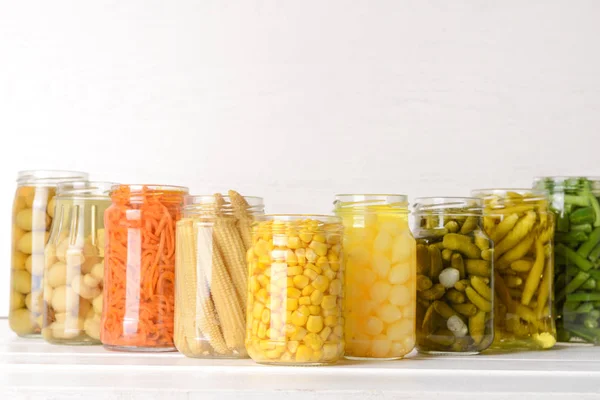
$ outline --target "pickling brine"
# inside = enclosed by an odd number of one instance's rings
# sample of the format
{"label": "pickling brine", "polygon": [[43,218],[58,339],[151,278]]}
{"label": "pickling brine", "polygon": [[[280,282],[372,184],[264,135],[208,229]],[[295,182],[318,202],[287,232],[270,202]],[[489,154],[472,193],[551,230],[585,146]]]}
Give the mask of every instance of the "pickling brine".
{"label": "pickling brine", "polygon": [[411,234],[408,224],[408,203],[405,195],[366,195],[337,195],[335,202],[335,213],[342,218],[344,226],[344,249],[346,256],[346,287],[347,293],[344,312],[346,331],[346,358],[357,359],[396,359],[401,358],[412,350],[415,344],[416,268],[416,253],[415,240]]}
{"label": "pickling brine", "polygon": [[495,335],[493,347],[500,348],[529,349],[548,349],[556,344],[556,333],[552,300],[554,256],[553,248],[554,228],[554,214],[550,212],[548,200],[544,192],[523,189],[474,190],[474,196],[484,199],[484,231],[495,242],[494,253],[495,270],[494,281],[496,299],[494,311],[495,317]]}
{"label": "pickling brine", "polygon": [[18,185],[13,204],[12,249],[10,288],[10,310],[8,319],[10,328],[18,335],[24,337],[39,336],[43,322],[43,315],[45,304],[43,289],[43,277],[45,261],[44,252],[54,214],[54,197],[57,185],[63,182],[86,180],[88,175],[82,172],[62,171],[25,171],[19,172],[17,181]]}
{"label": "pickling brine", "polygon": [[488,348],[492,343],[494,333],[493,318],[494,291],[493,287],[493,243],[482,231],[482,200],[473,198],[438,197],[416,199],[415,210],[415,227],[413,231],[417,241],[417,349],[423,353],[438,354],[442,353],[463,354],[476,354]]}
{"label": "pickling brine", "polygon": [[537,178],[534,188],[547,191],[551,200],[550,206],[556,217],[555,253],[555,292],[557,336],[559,341],[568,342],[584,342],[600,344],[600,270],[600,198],[600,178],[570,177]]}

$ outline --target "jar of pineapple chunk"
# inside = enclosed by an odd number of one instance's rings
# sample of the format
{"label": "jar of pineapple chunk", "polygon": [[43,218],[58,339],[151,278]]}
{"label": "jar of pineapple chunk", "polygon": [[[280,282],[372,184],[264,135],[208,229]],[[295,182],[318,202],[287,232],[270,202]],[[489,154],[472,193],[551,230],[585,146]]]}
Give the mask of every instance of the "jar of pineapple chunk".
{"label": "jar of pineapple chunk", "polygon": [[360,194],[358,195],[337,195],[334,203],[336,215],[342,217],[344,228],[344,249],[347,256],[346,271],[346,286],[347,294],[344,313],[345,319],[346,358],[355,359],[399,359],[411,351],[415,345],[416,267],[416,251],[415,242],[408,225],[408,206],[407,195],[398,195]]}
{"label": "jar of pineapple chunk", "polygon": [[461,355],[476,354],[488,348],[492,344],[494,330],[493,321],[494,288],[493,281],[493,243],[483,232],[482,200],[474,198],[440,197],[415,199],[415,225],[413,231],[417,241],[417,348],[419,352],[431,354],[457,354]]}
{"label": "jar of pineapple chunk", "polygon": [[244,197],[230,189],[228,197],[218,193],[214,195],[186,196],[182,219],[177,222],[176,232],[175,297],[175,318],[174,343],[178,350],[188,357],[205,358],[246,358],[245,339],[246,314],[248,287],[248,271],[246,263],[246,255],[252,243],[252,224],[256,215],[262,215],[264,211],[263,199],[259,197]]}
{"label": "jar of pineapple chunk", "polygon": [[50,227],[54,216],[54,197],[57,185],[62,182],[85,180],[89,177],[87,173],[71,171],[43,170],[23,171],[18,173],[16,194],[14,199],[12,215],[12,260],[9,323],[11,329],[21,337],[37,336],[41,333],[43,306],[43,292],[42,279],[44,268],[44,250],[49,234]]}
{"label": "jar of pineapple chunk", "polygon": [[100,344],[100,324],[103,300],[102,296],[104,276],[104,212],[111,204],[109,194],[112,184],[108,182],[88,182],[60,183],[55,198],[55,214],[45,252],[44,291],[44,307],[42,329],[42,335],[45,340],[53,344],[81,345],[88,344]]}
{"label": "jar of pineapple chunk", "polygon": [[253,225],[252,245],[247,255],[249,267],[248,301],[246,335],[246,349],[253,360],[260,363],[295,365],[324,365],[336,363],[344,353],[344,319],[342,313],[342,305],[344,293],[344,266],[342,258],[342,237],[343,227],[339,218],[332,216],[304,215],[268,215],[259,218]]}

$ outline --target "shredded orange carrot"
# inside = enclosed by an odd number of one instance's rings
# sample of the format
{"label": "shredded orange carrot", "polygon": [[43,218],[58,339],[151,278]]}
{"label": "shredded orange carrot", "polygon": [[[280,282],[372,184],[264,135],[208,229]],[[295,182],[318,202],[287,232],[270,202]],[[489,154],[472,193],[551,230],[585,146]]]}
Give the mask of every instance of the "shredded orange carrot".
{"label": "shredded orange carrot", "polygon": [[105,251],[105,278],[101,335],[102,343],[109,346],[150,348],[173,347],[174,307],[175,224],[179,219],[185,190],[144,187],[133,192],[128,185],[120,185],[111,195],[113,205],[105,211],[106,246]]}

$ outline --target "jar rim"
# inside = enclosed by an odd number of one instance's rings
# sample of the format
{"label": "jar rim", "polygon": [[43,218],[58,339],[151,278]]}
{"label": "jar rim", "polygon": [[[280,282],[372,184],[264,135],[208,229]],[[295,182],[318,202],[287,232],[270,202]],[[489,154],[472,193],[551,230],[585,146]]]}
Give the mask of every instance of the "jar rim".
{"label": "jar rim", "polygon": [[73,181],[80,181],[87,180],[89,176],[87,172],[68,170],[22,170],[17,173],[17,182],[19,185],[28,184],[36,185],[37,184],[44,184],[55,185],[59,183]]}
{"label": "jar rim", "polygon": [[491,188],[487,189],[475,189],[471,191],[471,196],[479,198],[484,198],[489,196],[498,195],[505,195],[509,192],[513,192],[521,195],[525,194],[529,194],[539,196],[539,198],[546,198],[547,193],[543,190],[528,188]]}
{"label": "jar rim", "polygon": [[175,192],[188,193],[189,189],[183,186],[170,185],[158,184],[114,184],[111,188],[111,194],[117,190],[121,189],[128,188],[131,193],[141,193],[145,191],[156,192]]}
{"label": "jar rim", "polygon": [[483,199],[475,197],[442,196],[441,196],[434,196],[430,197],[417,197],[413,206],[414,212],[417,214],[425,212],[428,213],[432,213],[437,212],[449,214],[474,215],[480,215],[483,210]]}
{"label": "jar rim", "polygon": [[104,181],[75,181],[71,182],[63,182],[58,185],[56,196],[63,198],[78,197],[99,197],[108,198],[110,197],[111,189],[117,183]]}
{"label": "jar rim", "polygon": [[368,201],[387,201],[392,203],[403,202],[408,202],[408,196],[404,194],[388,194],[376,193],[354,194],[349,194],[343,193],[334,195],[335,201],[347,202]]}
{"label": "jar rim", "polygon": [[342,218],[337,216],[332,215],[320,214],[265,214],[254,218],[259,221],[298,221],[307,219],[311,219],[316,220],[323,223],[342,223]]}
{"label": "jar rim", "polygon": [[[186,195],[184,198],[184,206],[206,205],[210,205],[214,204],[216,200],[215,195]],[[264,205],[264,198],[257,196],[242,196],[248,203],[250,207],[260,206]],[[228,203],[230,203],[230,195],[222,195],[223,199]]]}

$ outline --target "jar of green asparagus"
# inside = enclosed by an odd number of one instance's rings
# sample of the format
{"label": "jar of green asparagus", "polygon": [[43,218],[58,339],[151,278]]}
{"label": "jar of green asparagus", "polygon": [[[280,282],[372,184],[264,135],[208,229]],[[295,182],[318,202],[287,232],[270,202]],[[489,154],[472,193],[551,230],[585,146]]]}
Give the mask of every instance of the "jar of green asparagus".
{"label": "jar of green asparagus", "polygon": [[556,342],[556,333],[553,315],[553,271],[554,257],[553,248],[554,226],[554,215],[549,210],[549,203],[545,192],[528,189],[491,189],[473,191],[474,196],[484,199],[484,231],[494,242],[494,284],[496,296],[494,311],[495,329],[494,348],[529,349],[533,350],[552,348]]}
{"label": "jar of green asparagus", "polygon": [[413,230],[417,243],[417,348],[419,352],[433,354],[476,354],[492,345],[494,333],[493,318],[494,291],[493,286],[493,244],[483,231],[482,200],[474,198],[441,197],[439,198],[418,198],[415,202],[415,225]]}
{"label": "jar of green asparagus", "polygon": [[551,201],[550,207],[556,216],[555,253],[555,300],[557,335],[560,342],[584,342],[600,344],[600,270],[600,198],[600,178],[572,177],[543,177],[535,179],[534,188],[548,191]]}

